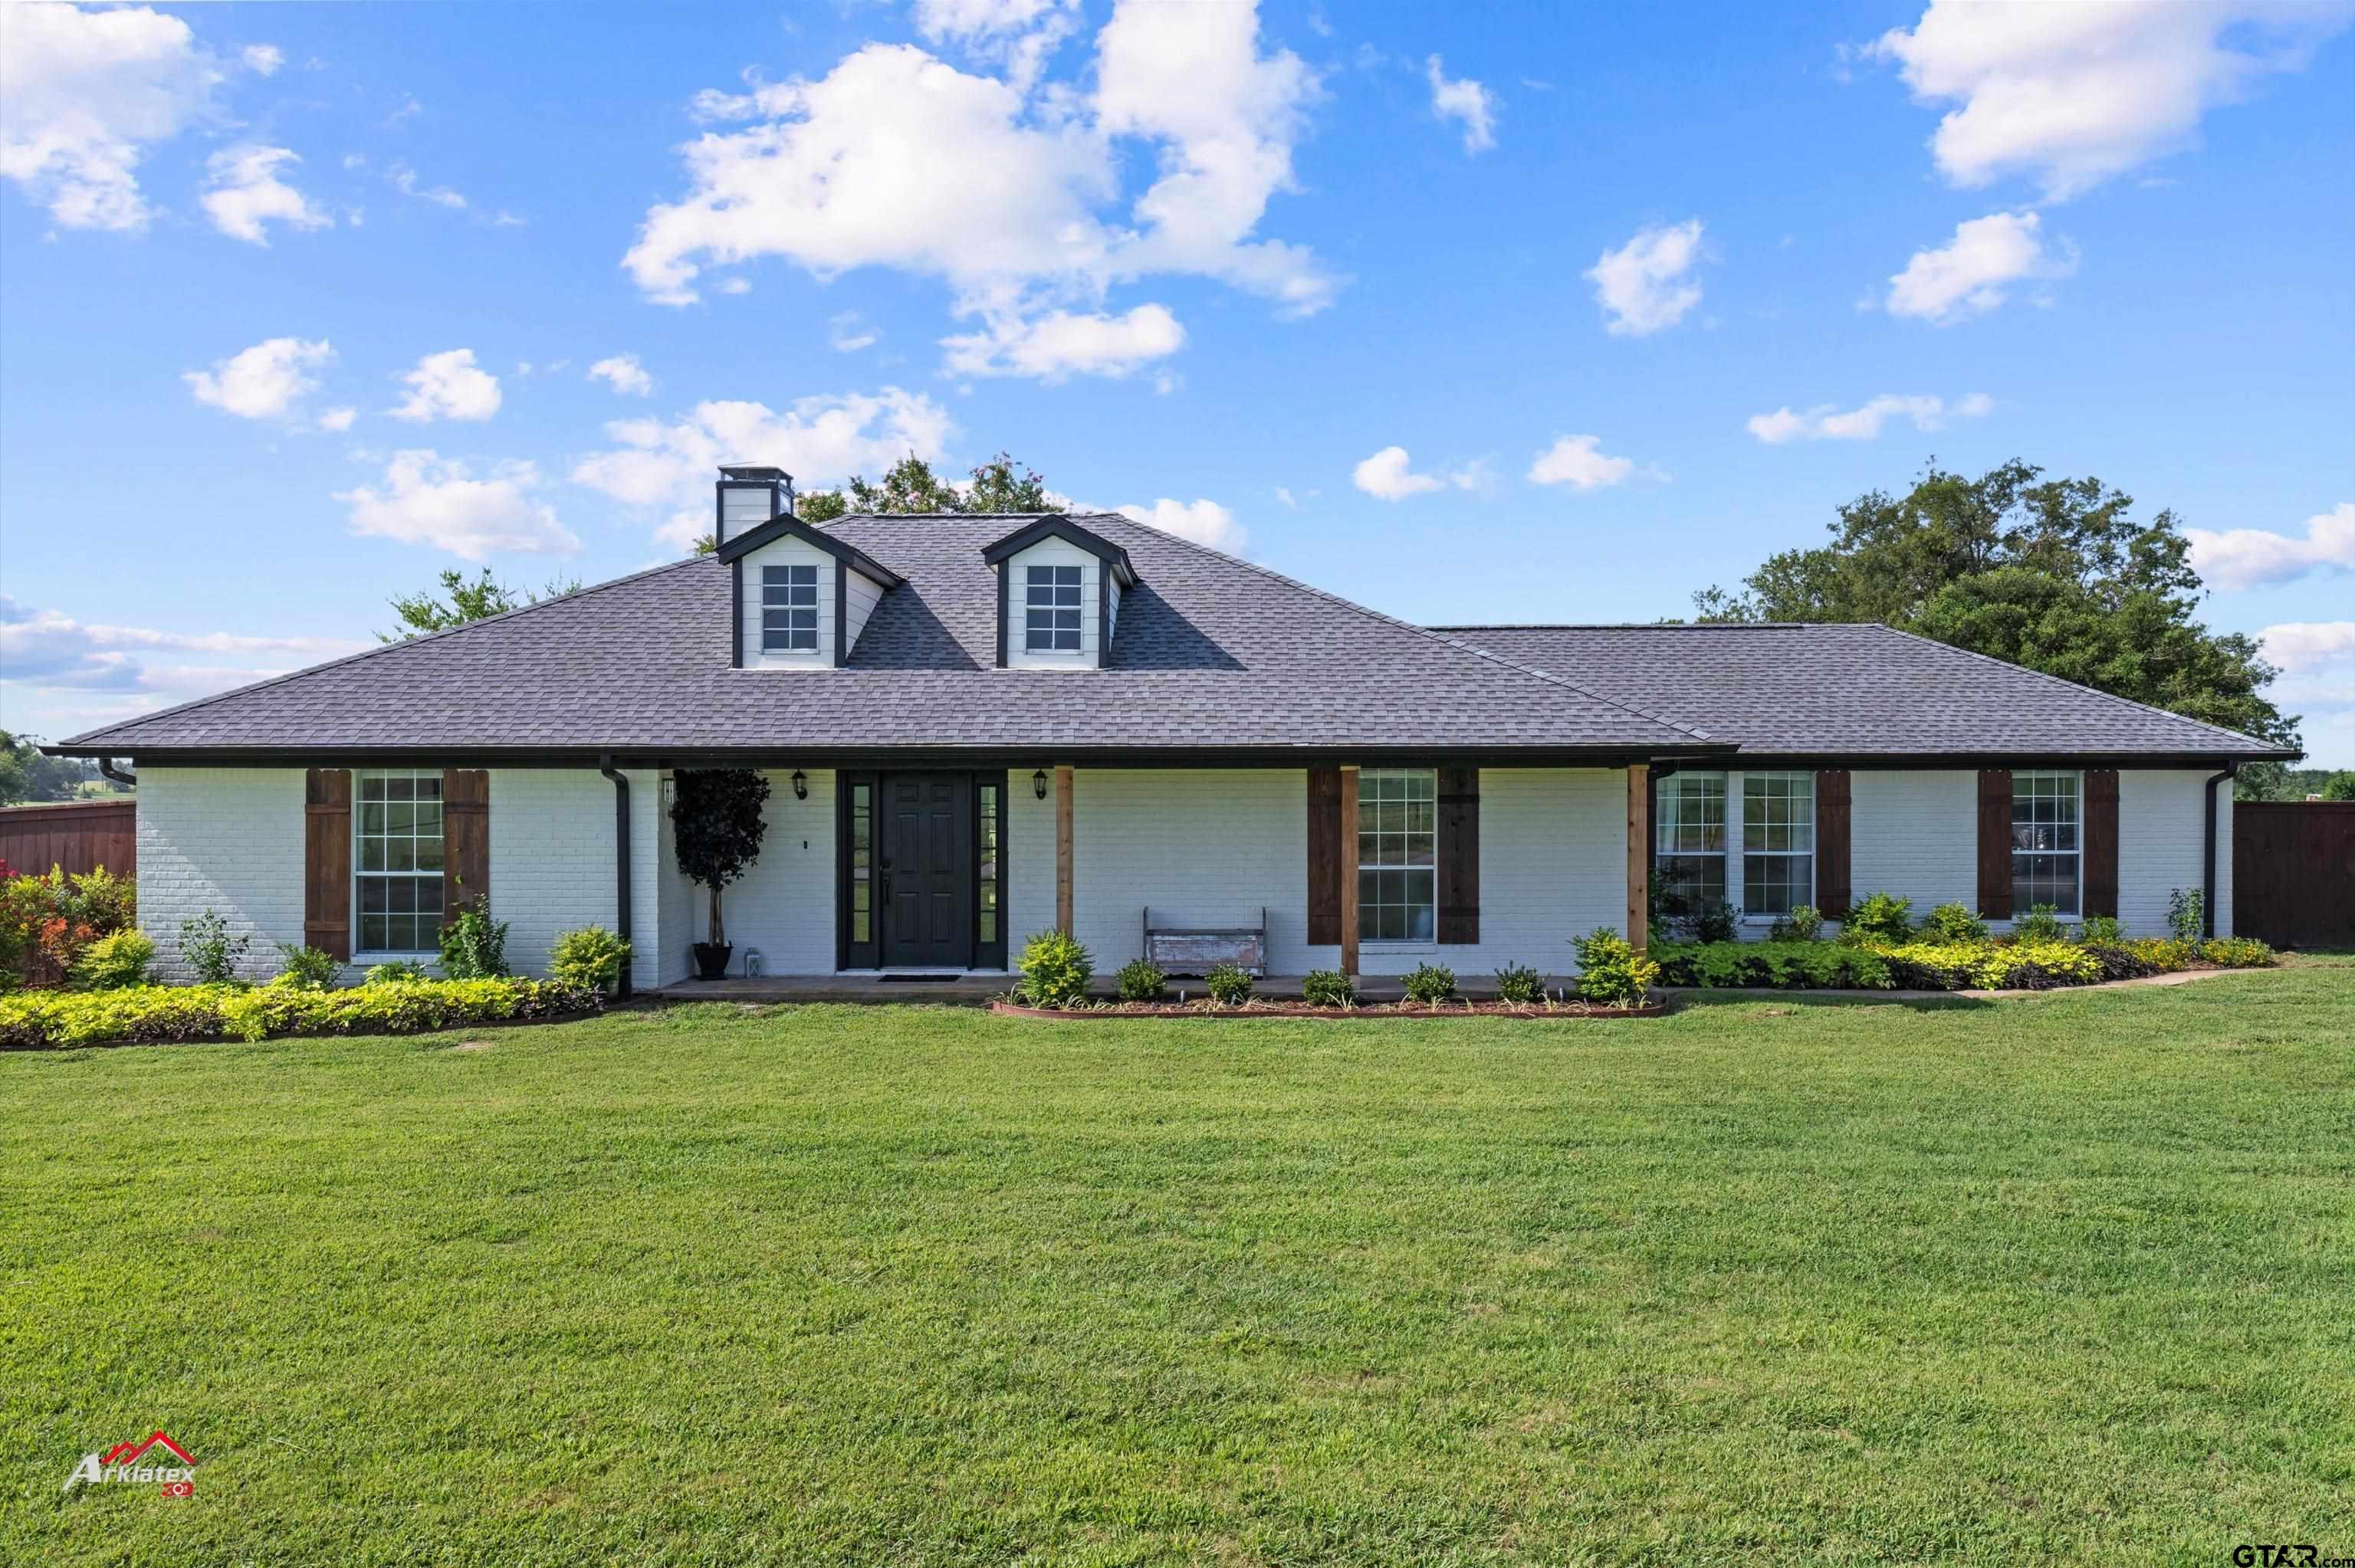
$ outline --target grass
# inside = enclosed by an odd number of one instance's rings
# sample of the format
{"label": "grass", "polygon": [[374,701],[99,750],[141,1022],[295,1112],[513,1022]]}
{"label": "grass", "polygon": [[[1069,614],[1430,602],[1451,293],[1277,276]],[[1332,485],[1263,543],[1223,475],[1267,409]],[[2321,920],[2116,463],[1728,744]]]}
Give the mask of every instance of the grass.
{"label": "grass", "polygon": [[[2238,1542],[2314,1542],[2355,1555],[2355,965],[2310,964],[2271,974],[2006,1003],[1703,1001],[1664,1021],[1566,1024],[1025,1023],[959,1010],[692,1007],[462,1036],[127,1049],[0,1057],[0,1561],[112,1563],[1365,1563],[2224,1561]],[[79,1456],[161,1425],[198,1459],[194,1499],[126,1486],[59,1490]]]}

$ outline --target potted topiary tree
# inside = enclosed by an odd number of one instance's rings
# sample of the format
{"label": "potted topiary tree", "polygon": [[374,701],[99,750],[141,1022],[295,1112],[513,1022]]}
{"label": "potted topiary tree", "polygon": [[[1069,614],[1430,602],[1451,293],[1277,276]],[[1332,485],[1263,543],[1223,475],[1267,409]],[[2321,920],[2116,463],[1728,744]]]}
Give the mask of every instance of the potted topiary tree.
{"label": "potted topiary tree", "polygon": [[709,980],[724,978],[733,950],[726,937],[722,909],[722,888],[741,876],[756,862],[765,828],[762,809],[771,789],[764,776],[752,769],[716,769],[677,772],[670,814],[674,829],[676,858],[680,870],[693,881],[709,888],[709,941],[693,944],[699,979]]}

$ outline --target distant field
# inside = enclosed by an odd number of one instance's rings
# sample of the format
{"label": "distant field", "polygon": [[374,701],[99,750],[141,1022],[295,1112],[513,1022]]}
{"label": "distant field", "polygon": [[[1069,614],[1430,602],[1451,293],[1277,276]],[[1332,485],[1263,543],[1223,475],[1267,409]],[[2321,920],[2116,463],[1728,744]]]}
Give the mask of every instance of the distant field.
{"label": "distant field", "polygon": [[[1988,1004],[1704,1001],[1667,1020],[1599,1024],[1027,1023],[957,1010],[696,1007],[452,1036],[0,1055],[0,1561],[15,1563],[1428,1563],[2226,1562],[2239,1542],[2307,1542],[2355,1552],[2355,968],[2340,961],[2192,984]],[[60,1491],[80,1456],[161,1426],[198,1461],[192,1499],[123,1485]]]}

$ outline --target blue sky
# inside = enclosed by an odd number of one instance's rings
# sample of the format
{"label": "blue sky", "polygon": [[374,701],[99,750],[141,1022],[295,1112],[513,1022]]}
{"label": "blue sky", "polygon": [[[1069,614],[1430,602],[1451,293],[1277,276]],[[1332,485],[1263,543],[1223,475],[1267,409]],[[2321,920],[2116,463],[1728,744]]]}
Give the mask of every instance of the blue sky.
{"label": "blue sky", "polygon": [[912,449],[955,471],[1006,448],[1079,503],[1123,507],[1390,612],[1425,621],[1652,620],[1822,530],[1838,503],[1939,463],[1972,472],[2013,456],[2114,483],[2195,529],[2213,624],[2266,635],[2318,761],[2355,766],[2355,48],[2347,5],[1621,8],[1236,5],[930,0],[912,5],[0,7],[0,724],[56,736],[352,649],[391,622],[385,598],[483,560],[510,581],[604,577],[672,556],[706,515],[714,461],[780,461],[813,489]]}

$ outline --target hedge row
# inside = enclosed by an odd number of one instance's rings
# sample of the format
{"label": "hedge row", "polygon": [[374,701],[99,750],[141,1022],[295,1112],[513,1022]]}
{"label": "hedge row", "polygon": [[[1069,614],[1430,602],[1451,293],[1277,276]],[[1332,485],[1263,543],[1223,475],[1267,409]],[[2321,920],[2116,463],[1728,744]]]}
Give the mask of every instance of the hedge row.
{"label": "hedge row", "polygon": [[2047,989],[2205,968],[2267,967],[2276,961],[2271,949],[2260,940],[2227,938],[2202,941],[2142,938],[2111,944],[2041,941],[1913,942],[1883,947],[1847,947],[1826,942],[1790,941],[1657,944],[1650,955],[1660,966],[1659,984],[1710,988],[1780,988],[1884,990]]}
{"label": "hedge row", "polygon": [[510,978],[464,980],[423,980],[325,991],[286,985],[143,986],[89,992],[40,991],[0,997],[0,1048],[37,1049],[102,1044],[168,1043],[220,1038],[252,1040],[294,1035],[417,1033],[469,1024],[595,1012],[603,1001],[595,989]]}

